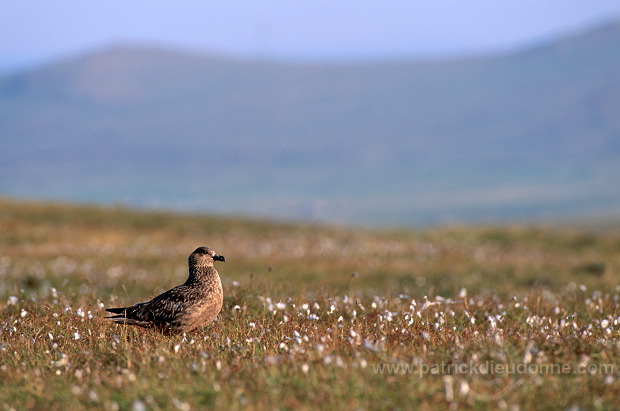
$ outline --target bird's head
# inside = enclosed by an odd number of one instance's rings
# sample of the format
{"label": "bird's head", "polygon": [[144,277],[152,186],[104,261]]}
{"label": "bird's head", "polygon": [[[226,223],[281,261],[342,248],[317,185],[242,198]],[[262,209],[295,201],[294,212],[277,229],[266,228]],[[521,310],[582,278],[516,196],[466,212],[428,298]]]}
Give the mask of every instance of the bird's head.
{"label": "bird's head", "polygon": [[207,247],[198,247],[189,257],[189,266],[213,266],[215,261],[220,261],[225,262],[224,256],[219,255],[213,250]]}

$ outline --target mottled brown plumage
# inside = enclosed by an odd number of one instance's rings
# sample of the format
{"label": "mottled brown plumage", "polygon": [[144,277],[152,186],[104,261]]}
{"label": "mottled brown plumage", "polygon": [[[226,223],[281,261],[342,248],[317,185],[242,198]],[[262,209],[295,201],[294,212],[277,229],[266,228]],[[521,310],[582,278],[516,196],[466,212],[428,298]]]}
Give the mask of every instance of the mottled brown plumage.
{"label": "mottled brown plumage", "polygon": [[186,282],[158,296],[147,302],[139,303],[129,307],[111,308],[105,310],[118,315],[106,317],[112,319],[118,324],[128,324],[146,327],[155,327],[165,331],[180,332],[187,332],[209,324],[214,320],[222,308],[223,296],[221,281],[218,273],[214,267],[214,261],[225,261],[224,257],[217,254],[211,249],[207,247],[199,247],[188,257],[189,275]]}

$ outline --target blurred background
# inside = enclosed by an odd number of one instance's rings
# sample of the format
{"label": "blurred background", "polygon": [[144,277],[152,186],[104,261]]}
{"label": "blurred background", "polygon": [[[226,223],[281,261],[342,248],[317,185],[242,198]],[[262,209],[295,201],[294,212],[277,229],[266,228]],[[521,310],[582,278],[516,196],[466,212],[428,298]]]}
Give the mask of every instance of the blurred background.
{"label": "blurred background", "polygon": [[60,1],[49,2],[3,1],[0,19],[0,197],[69,201],[208,213],[231,214],[368,226],[423,226],[458,223],[575,221],[618,217],[620,208],[620,6],[618,0],[584,2],[512,0],[500,2],[447,0],[440,2],[231,1],[225,2],[182,1]]}

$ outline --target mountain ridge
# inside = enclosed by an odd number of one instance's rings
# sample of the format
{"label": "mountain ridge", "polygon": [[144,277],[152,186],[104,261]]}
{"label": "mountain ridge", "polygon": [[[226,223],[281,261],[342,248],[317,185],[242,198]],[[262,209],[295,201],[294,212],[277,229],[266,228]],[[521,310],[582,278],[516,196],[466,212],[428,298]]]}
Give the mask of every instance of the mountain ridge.
{"label": "mountain ridge", "polygon": [[620,111],[620,21],[540,45],[495,55],[445,60],[360,63],[289,63],[240,59],[131,46],[111,47],[12,76],[0,76],[0,135],[6,146],[0,157],[0,193],[6,195],[124,203],[139,205],[354,223],[420,224],[448,220],[531,218],[566,213],[584,215],[620,204],[620,190],[611,183],[620,175],[620,121],[615,113]]}

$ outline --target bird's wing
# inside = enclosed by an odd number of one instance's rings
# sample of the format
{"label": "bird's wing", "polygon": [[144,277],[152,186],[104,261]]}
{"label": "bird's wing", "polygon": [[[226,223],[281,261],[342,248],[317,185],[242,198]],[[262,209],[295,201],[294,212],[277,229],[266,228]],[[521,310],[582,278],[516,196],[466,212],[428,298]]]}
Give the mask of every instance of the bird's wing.
{"label": "bird's wing", "polygon": [[125,312],[125,318],[142,322],[167,323],[171,323],[177,318],[179,313],[185,311],[187,303],[186,298],[186,293],[183,292],[182,286],[179,286],[167,291],[160,295],[145,303],[140,303],[128,308]]}

